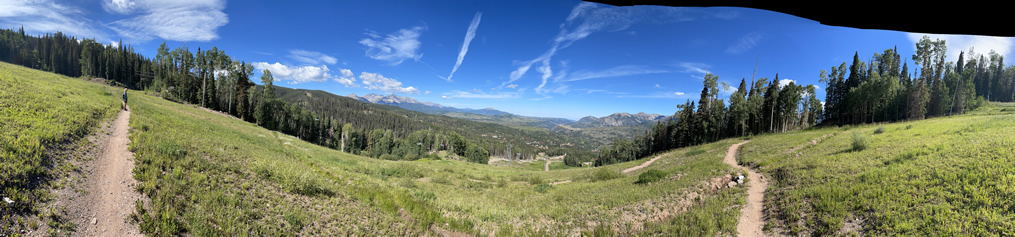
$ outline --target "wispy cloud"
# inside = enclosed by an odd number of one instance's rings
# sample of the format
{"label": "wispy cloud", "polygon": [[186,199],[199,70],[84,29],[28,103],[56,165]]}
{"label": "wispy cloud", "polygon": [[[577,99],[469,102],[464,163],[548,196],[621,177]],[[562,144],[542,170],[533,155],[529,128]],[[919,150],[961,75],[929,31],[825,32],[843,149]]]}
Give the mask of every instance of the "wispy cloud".
{"label": "wispy cloud", "polygon": [[516,84],[512,84],[505,86],[508,88],[514,89],[518,87],[518,85]]}
{"label": "wispy cloud", "polygon": [[419,40],[421,33],[425,28],[418,26],[406,29],[401,29],[394,34],[390,34],[382,38],[379,34],[372,32],[365,33],[370,37],[359,40],[359,43],[368,47],[366,51],[366,56],[376,60],[386,61],[393,65],[397,65],[408,59],[418,60],[422,57],[422,53],[416,53],[421,44]]}
{"label": "wispy cloud", "polygon": [[762,35],[756,32],[752,32],[739,38],[736,42],[728,47],[726,51],[728,53],[735,54],[739,54],[748,50],[752,49],[762,39]]}
{"label": "wispy cloud", "polygon": [[651,68],[645,66],[633,65],[627,65],[619,66],[599,71],[592,71],[584,70],[568,73],[565,64],[565,69],[555,75],[551,80],[547,79],[543,79],[541,84],[535,90],[538,94],[555,93],[566,94],[569,90],[568,83],[578,81],[594,79],[624,77],[649,74],[666,73],[671,71]]}
{"label": "wispy cloud", "polygon": [[344,80],[348,80],[347,76],[351,76],[352,72],[347,69],[339,69],[342,76],[337,78],[332,75],[330,69],[326,66],[294,66],[284,65],[277,62],[272,64],[265,62],[254,62],[250,64],[259,71],[267,69],[271,72],[276,81],[288,81],[289,84],[296,84],[310,82],[324,82],[330,79],[334,79],[339,82],[348,86],[354,86],[353,81],[342,81]]}
{"label": "wispy cloud", "polygon": [[624,92],[619,92],[611,91],[600,89],[573,89],[576,91],[585,91],[586,94],[604,94],[621,95],[625,95],[630,93]]}
{"label": "wispy cloud", "polygon": [[304,63],[316,65],[323,64],[333,64],[337,63],[337,59],[335,58],[320,52],[301,50],[290,50],[289,57],[296,60]]}
{"label": "wispy cloud", "polygon": [[133,15],[133,17],[115,21],[108,26],[121,35],[137,40],[149,40],[155,37],[168,40],[181,41],[211,41],[219,38],[216,30],[229,22],[228,17],[223,11],[226,5],[225,0],[189,0],[185,1],[167,0],[108,0],[103,3],[103,7],[107,12],[128,15]]}
{"label": "wispy cloud", "polygon": [[705,74],[707,73],[707,69],[709,65],[701,63],[685,62],[680,62],[682,63],[678,63],[678,67],[682,68],[681,72],[686,73],[690,73]]}
{"label": "wispy cloud", "polygon": [[96,23],[86,18],[80,8],[59,3],[47,0],[6,0],[0,2],[0,26],[7,28],[14,28],[23,27],[29,33],[44,33],[61,32],[81,38],[95,38],[100,41],[109,41],[108,37],[103,33],[95,28]]}
{"label": "wispy cloud", "polygon": [[1008,56],[1012,52],[1013,42],[1013,38],[1007,37],[980,36],[968,35],[948,35],[934,34],[912,33],[907,33],[907,36],[911,42],[915,51],[915,43],[919,42],[925,34],[932,40],[941,39],[945,40],[947,49],[946,56],[948,60],[957,60],[958,56],[962,51],[966,51],[967,56],[971,47],[976,54],[987,54],[991,49],[1003,56]]}
{"label": "wispy cloud", "polygon": [[506,99],[519,98],[522,94],[519,92],[502,92],[488,93],[473,91],[464,91],[454,90],[447,93],[442,93],[442,98],[446,99],[463,98],[468,98],[491,99]]}
{"label": "wispy cloud", "polygon": [[649,6],[607,7],[594,3],[583,2],[574,7],[564,23],[560,24],[561,29],[553,39],[551,47],[542,54],[534,59],[520,62],[517,68],[510,73],[509,80],[502,83],[502,87],[520,79],[538,62],[537,71],[541,73],[541,77],[544,82],[553,76],[554,71],[551,66],[551,60],[559,51],[568,47],[575,42],[583,39],[597,32],[611,32],[622,31],[637,23],[669,23],[694,20],[688,8],[680,8]]}
{"label": "wispy cloud", "polygon": [[394,93],[396,92],[400,93],[411,94],[419,94],[419,90],[411,86],[407,87],[401,87],[402,83],[396,80],[397,79],[387,78],[380,74],[366,72],[362,72],[359,77],[366,89],[377,90]]}
{"label": "wispy cloud", "polygon": [[444,78],[450,83],[454,74],[458,69],[462,63],[467,53],[469,46],[475,35],[476,30],[477,30],[481,20],[482,14],[481,12],[477,12],[473,19],[468,28],[460,51],[455,65],[454,66],[448,77]]}
{"label": "wispy cloud", "polygon": [[654,93],[648,94],[624,95],[618,95],[617,98],[643,98],[664,99],[696,99],[698,96],[698,94],[687,94],[683,92],[658,92]]}
{"label": "wispy cloud", "polygon": [[577,71],[571,74],[561,81],[564,82],[571,82],[592,79],[616,77],[623,77],[628,76],[649,74],[666,73],[670,71],[648,68],[643,66],[631,65],[624,65],[600,71]]}

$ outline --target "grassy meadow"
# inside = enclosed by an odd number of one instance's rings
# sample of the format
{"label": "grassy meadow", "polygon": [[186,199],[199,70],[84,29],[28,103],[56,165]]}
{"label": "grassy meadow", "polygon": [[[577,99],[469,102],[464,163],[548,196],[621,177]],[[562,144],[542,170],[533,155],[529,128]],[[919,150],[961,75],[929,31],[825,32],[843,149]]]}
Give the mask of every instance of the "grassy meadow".
{"label": "grassy meadow", "polygon": [[[151,200],[137,203],[133,221],[148,235],[428,236],[459,233],[486,236],[666,235],[671,236],[734,236],[741,208],[746,199],[745,187],[717,188],[730,180],[725,176],[741,172],[721,162],[728,147],[744,139],[728,139],[708,144],[672,150],[648,167],[626,174],[620,172],[648,160],[644,159],[594,168],[569,168],[556,161],[544,172],[544,160],[504,167],[449,160],[388,161],[339,152],[195,106],[176,103],[138,92],[131,95],[130,150],[136,154],[134,177],[142,183],[136,189]],[[737,160],[766,174],[770,185],[765,195],[766,231],[792,235],[914,235],[929,236],[978,235],[1015,235],[1015,108],[1015,104],[993,103],[968,114],[903,123],[821,128],[758,136],[741,147]],[[110,119],[118,109],[119,88],[0,63],[0,159],[0,194],[16,201],[13,207],[0,205],[0,230],[25,228],[21,216],[38,214],[37,204],[47,199],[48,180],[71,169],[56,152],[94,131],[102,121]]]}
{"label": "grassy meadow", "polygon": [[[721,161],[727,148],[734,140],[675,150],[645,169],[622,175],[619,171],[640,164],[643,160],[597,168],[579,168],[561,169],[560,161],[552,163],[550,172],[543,171],[545,161],[539,161],[517,167],[501,167],[448,160],[388,161],[353,155],[306,143],[296,138],[267,130],[249,123],[191,106],[179,104],[150,96],[135,96],[131,121],[131,149],[138,158],[134,176],[142,183],[139,191],[152,198],[150,204],[139,204],[137,218],[143,231],[151,234],[170,235],[181,232],[199,235],[398,235],[436,235],[445,231],[492,236],[545,235],[684,233],[691,234],[733,234],[740,209],[730,208],[744,201],[741,188],[716,190],[706,188],[705,181],[735,172]],[[638,175],[648,169],[661,170],[668,178],[652,183],[637,185]],[[551,184],[566,179],[569,183]]]}
{"label": "grassy meadow", "polygon": [[765,197],[767,213],[772,219],[765,228],[785,234],[839,235],[854,232],[878,235],[954,236],[959,235],[988,236],[1015,236],[1015,180],[1015,104],[993,103],[969,114],[910,122],[819,129],[756,137],[741,148],[740,162],[759,167],[772,181]]}
{"label": "grassy meadow", "polygon": [[77,79],[0,62],[0,129],[0,197],[11,199],[14,203],[0,205],[0,233],[28,227],[33,223],[25,223],[29,216],[55,216],[54,210],[41,210],[40,205],[52,198],[48,189],[57,187],[61,176],[79,168],[65,162],[69,157],[60,151],[84,144],[84,137],[96,130],[101,122],[114,117],[119,107],[121,89]]}

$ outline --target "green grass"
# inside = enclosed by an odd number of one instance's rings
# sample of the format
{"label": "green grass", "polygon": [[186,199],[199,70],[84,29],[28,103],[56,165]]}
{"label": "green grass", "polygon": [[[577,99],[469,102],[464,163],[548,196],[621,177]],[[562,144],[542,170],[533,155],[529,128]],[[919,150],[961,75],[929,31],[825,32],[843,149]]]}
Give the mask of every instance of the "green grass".
{"label": "green grass", "polygon": [[99,123],[114,116],[119,108],[119,98],[112,95],[117,89],[107,86],[0,62],[0,127],[0,193],[0,197],[7,197],[14,201],[13,205],[0,205],[0,233],[16,226],[26,227],[22,220],[26,217],[40,214],[39,205],[50,199],[50,193],[46,190],[60,184],[51,182],[75,168],[63,161],[72,158],[55,153],[62,149],[69,149],[97,128]]}
{"label": "green grass", "polygon": [[[818,129],[757,137],[742,147],[740,160],[760,165],[761,170],[772,178],[766,196],[766,207],[774,217],[768,228],[793,235],[834,235],[849,227],[865,235],[966,236],[1015,235],[1015,201],[1011,198],[1015,193],[1015,112],[1002,111],[1013,105],[994,103],[965,115],[929,119],[916,122]],[[818,144],[790,153],[789,149],[826,134],[841,134],[823,140]],[[857,149],[857,139],[851,133],[863,138],[864,149]]]}

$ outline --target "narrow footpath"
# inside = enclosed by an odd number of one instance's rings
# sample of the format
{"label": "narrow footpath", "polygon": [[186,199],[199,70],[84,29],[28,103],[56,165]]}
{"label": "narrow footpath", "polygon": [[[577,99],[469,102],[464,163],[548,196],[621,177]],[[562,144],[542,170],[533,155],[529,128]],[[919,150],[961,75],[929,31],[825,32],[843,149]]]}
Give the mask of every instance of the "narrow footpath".
{"label": "narrow footpath", "polygon": [[737,226],[737,230],[740,236],[764,236],[763,228],[764,222],[762,217],[764,194],[767,187],[767,179],[763,176],[753,170],[739,165],[736,160],[736,153],[739,147],[750,141],[745,141],[733,145],[729,148],[723,162],[737,168],[747,170],[747,177],[749,183],[747,203],[742,210]]}
{"label": "narrow footpath", "polygon": [[132,175],[134,164],[134,156],[128,149],[128,137],[130,112],[122,109],[113,122],[111,132],[107,139],[96,143],[101,147],[101,154],[92,162],[93,171],[86,181],[85,193],[83,197],[74,201],[79,202],[78,205],[86,207],[87,213],[82,219],[77,220],[78,224],[77,234],[87,236],[142,236],[136,225],[131,224],[126,221],[129,215],[135,211],[135,202],[142,196],[133,189],[138,184]]}

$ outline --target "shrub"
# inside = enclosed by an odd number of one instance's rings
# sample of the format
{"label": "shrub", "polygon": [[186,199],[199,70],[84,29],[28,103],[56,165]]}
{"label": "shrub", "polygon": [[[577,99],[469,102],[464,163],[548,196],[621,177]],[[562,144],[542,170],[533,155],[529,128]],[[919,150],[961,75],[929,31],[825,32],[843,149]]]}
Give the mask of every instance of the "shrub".
{"label": "shrub", "polygon": [[396,156],[389,154],[385,154],[380,156],[380,159],[387,160],[398,160],[400,159]]}
{"label": "shrub", "polygon": [[600,168],[598,168],[592,173],[591,180],[594,182],[609,180],[624,177],[624,176],[621,172],[611,169],[604,167]]}
{"label": "shrub", "polygon": [[545,193],[554,187],[549,184],[545,183],[541,183],[541,184],[535,186],[535,191],[541,193]]}
{"label": "shrub", "polygon": [[452,184],[452,181],[448,175],[439,175],[434,177],[430,180],[434,183],[450,185]]}
{"label": "shrub", "polygon": [[667,176],[666,172],[659,170],[651,169],[639,175],[637,183],[644,184],[645,184],[658,181],[666,177]]}
{"label": "shrub", "polygon": [[411,154],[406,154],[403,158],[403,160],[412,161],[418,160],[420,158],[417,154],[413,154],[409,153]]}
{"label": "shrub", "polygon": [[885,132],[886,130],[883,126],[879,126],[874,132],[874,134],[880,134]]}
{"label": "shrub", "polygon": [[540,176],[536,175],[532,175],[534,176],[529,176],[528,181],[530,184],[535,185],[545,183],[543,179]]}
{"label": "shrub", "polygon": [[852,150],[855,151],[859,151],[864,150],[867,146],[867,137],[862,134],[854,132],[853,134],[852,143]]}
{"label": "shrub", "polygon": [[907,130],[912,128],[914,126],[911,124],[909,126],[908,124],[905,128],[906,130],[907,128]]}

